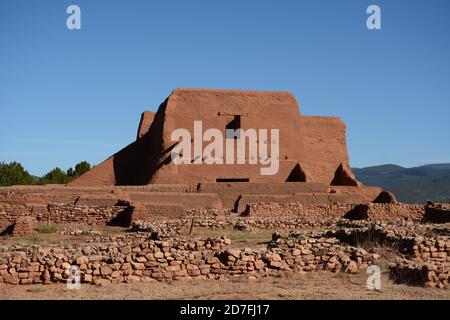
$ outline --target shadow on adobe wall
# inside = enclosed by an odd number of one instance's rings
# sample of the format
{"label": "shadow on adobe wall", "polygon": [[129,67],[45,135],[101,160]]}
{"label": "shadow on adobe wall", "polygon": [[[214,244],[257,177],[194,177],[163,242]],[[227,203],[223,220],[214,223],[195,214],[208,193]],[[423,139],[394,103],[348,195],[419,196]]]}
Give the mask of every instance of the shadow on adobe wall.
{"label": "shadow on adobe wall", "polygon": [[150,128],[147,133],[114,155],[113,163],[116,185],[144,185],[149,183],[156,170],[162,165],[159,162],[161,157],[169,151],[162,149],[163,133],[163,127],[165,112],[167,104],[167,98],[159,107]]}
{"label": "shadow on adobe wall", "polygon": [[2,231],[0,233],[0,237],[2,236],[11,235],[13,231],[14,226],[15,225],[11,224]]}

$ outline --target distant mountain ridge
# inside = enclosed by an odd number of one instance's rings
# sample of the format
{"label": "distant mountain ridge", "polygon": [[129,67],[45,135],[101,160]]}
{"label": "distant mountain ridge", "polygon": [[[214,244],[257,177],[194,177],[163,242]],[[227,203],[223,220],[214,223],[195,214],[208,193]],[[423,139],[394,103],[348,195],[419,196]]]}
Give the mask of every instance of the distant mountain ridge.
{"label": "distant mountain ridge", "polygon": [[360,168],[354,168],[352,169],[357,179],[367,186],[377,186],[387,190],[393,192],[399,201],[407,203],[424,203],[428,200],[439,202],[450,202],[450,163],[443,163],[441,164],[432,164],[409,168],[405,168],[397,165],[389,164]]}

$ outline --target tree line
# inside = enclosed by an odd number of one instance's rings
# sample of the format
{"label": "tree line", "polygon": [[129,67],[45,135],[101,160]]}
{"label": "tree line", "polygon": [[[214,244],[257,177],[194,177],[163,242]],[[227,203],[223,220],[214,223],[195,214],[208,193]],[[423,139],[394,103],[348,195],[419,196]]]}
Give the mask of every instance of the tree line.
{"label": "tree line", "polygon": [[65,184],[87,172],[91,169],[91,165],[85,161],[76,164],[74,168],[70,167],[66,172],[57,167],[53,169],[41,177],[35,177],[29,174],[19,162],[14,161],[9,163],[0,162],[0,186],[23,185],[61,184]]}

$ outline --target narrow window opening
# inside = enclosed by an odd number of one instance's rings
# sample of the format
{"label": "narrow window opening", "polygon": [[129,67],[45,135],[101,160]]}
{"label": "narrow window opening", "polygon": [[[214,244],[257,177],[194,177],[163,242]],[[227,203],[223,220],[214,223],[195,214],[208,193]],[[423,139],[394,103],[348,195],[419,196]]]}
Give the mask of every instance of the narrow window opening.
{"label": "narrow window opening", "polygon": [[216,182],[249,182],[249,178],[218,178],[217,177]]}
{"label": "narrow window opening", "polygon": [[236,130],[241,129],[241,116],[239,115],[234,115],[233,120],[232,120],[226,125],[225,129],[228,130],[233,130],[234,134],[235,135],[229,135],[227,130],[226,132],[228,133],[226,135],[227,139],[231,139],[232,138],[236,139],[240,139],[240,132],[236,134]]}

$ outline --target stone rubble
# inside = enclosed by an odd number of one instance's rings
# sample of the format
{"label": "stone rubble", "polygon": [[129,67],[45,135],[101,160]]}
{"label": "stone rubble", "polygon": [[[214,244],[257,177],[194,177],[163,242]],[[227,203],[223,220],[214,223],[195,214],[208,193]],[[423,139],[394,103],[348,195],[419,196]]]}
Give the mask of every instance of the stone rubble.
{"label": "stone rubble", "polygon": [[[389,270],[390,276],[395,282],[437,288],[447,288],[449,280],[450,249],[449,224],[420,223],[408,217],[380,221],[375,219],[351,220],[332,216],[327,218],[319,217],[314,218],[291,213],[282,216],[258,215],[238,216],[219,209],[189,209],[183,218],[157,221],[139,220],[133,221],[128,231],[112,236],[104,236],[96,230],[65,228],[58,232],[62,236],[88,236],[82,244],[30,244],[26,245],[8,244],[0,245],[0,283],[15,284],[62,283],[70,276],[69,267],[73,265],[80,267],[82,282],[99,285],[125,282],[199,278],[222,279],[238,276],[253,279],[271,276],[282,276],[288,273],[304,273],[325,270],[333,272],[357,273],[371,265],[379,263],[384,253],[379,247],[389,248],[396,256],[395,262],[390,260]],[[276,230],[265,248],[235,248],[229,239],[224,237],[194,238],[185,236],[192,222],[194,230],[201,228],[233,229],[245,232],[255,232],[259,230]],[[19,217],[15,224],[16,234],[27,234],[34,221],[32,217]]]}

